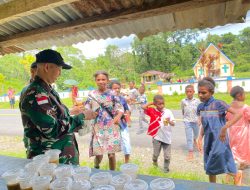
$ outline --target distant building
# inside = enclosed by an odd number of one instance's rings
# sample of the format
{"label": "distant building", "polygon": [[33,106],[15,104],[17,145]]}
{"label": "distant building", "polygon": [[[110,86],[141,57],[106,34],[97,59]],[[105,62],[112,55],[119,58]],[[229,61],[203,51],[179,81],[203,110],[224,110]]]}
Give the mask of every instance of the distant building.
{"label": "distant building", "polygon": [[202,52],[202,54],[199,59],[195,64],[193,68],[195,76],[199,79],[205,77],[203,76],[218,77],[226,77],[233,76],[234,68],[234,62],[227,57],[224,52],[223,52],[217,47],[214,44],[210,43],[206,50]]}
{"label": "distant building", "polygon": [[168,81],[175,75],[171,73],[165,73],[160,71],[150,70],[148,71],[147,71],[141,74],[141,82],[144,83],[149,84],[154,83],[158,81],[164,81],[166,80]]}

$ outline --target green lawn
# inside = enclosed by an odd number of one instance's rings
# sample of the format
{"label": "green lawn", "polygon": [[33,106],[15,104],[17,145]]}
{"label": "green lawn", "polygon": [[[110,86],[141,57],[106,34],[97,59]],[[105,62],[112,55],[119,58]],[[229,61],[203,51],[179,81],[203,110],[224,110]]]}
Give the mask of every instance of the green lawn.
{"label": "green lawn", "polygon": [[[180,109],[180,103],[183,98],[185,98],[185,97],[184,93],[183,95],[164,95],[165,103],[166,107],[170,109]],[[230,104],[231,101],[232,103],[232,99],[228,93],[217,93],[216,95],[215,93],[215,98],[221,100],[225,101],[226,103]],[[68,108],[72,107],[72,102],[70,98],[65,98],[67,99],[62,99],[62,101]],[[0,102],[0,109],[9,109],[9,103],[7,102]],[[250,93],[246,93],[246,99],[245,103],[249,105],[250,105]],[[153,99],[153,96],[155,95],[147,93],[148,100],[150,103]],[[16,101],[15,107],[18,108],[18,101]],[[196,97],[198,96],[196,95],[195,95]]]}

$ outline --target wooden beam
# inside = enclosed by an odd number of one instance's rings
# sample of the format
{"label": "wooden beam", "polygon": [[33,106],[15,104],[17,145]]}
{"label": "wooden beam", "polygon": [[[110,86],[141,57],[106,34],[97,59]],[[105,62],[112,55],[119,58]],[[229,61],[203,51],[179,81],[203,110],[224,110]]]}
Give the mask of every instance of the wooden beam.
{"label": "wooden beam", "polygon": [[35,13],[36,12],[45,11],[62,5],[71,3],[80,0],[14,0],[0,5],[0,24],[14,20],[18,18],[30,15]]}
{"label": "wooden beam", "polygon": [[181,0],[169,0],[167,1],[163,0],[153,4],[143,6],[138,8],[138,7],[131,8],[127,10],[114,11],[107,14],[99,15],[70,22],[58,24],[46,27],[13,35],[9,37],[0,38],[0,46],[7,47],[11,45],[15,45],[38,40],[45,39],[49,37],[56,37],[90,29],[110,25],[115,24],[130,20],[134,20],[158,15],[171,13],[197,8],[229,1],[231,0]]}

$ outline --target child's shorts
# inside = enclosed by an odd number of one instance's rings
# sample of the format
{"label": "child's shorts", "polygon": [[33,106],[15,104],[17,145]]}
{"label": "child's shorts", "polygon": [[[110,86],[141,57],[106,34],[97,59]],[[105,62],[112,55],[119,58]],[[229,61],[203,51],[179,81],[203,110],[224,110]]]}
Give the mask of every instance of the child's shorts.
{"label": "child's shorts", "polygon": [[121,143],[122,151],[123,151],[125,155],[130,154],[131,154],[131,146],[130,141],[129,130],[127,126],[125,129],[121,129]]}

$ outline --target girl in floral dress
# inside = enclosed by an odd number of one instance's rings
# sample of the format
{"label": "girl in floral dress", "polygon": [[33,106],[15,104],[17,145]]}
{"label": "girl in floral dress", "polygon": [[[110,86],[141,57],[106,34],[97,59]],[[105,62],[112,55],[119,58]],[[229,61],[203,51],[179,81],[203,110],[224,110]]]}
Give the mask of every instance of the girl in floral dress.
{"label": "girl in floral dress", "polygon": [[123,114],[123,107],[120,103],[119,99],[107,88],[109,80],[108,72],[103,71],[99,71],[94,74],[95,81],[98,87],[98,89],[90,92],[89,96],[85,104],[85,109],[91,109],[97,113],[97,117],[94,121],[90,145],[90,151],[89,149],[90,156],[95,156],[94,167],[98,169],[104,154],[108,154],[109,162],[109,166],[110,170],[115,170],[116,164],[115,153],[121,151],[121,146],[120,129],[119,125],[120,119]]}

